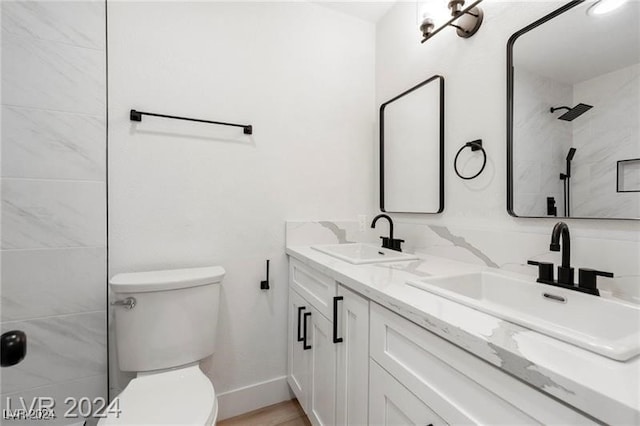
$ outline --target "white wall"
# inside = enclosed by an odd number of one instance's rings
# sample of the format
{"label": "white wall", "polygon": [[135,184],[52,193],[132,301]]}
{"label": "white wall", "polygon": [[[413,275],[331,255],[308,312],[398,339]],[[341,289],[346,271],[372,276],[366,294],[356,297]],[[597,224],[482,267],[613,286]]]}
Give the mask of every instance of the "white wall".
{"label": "white wall", "polygon": [[[550,233],[556,219],[527,219],[510,217],[506,210],[506,48],[508,39],[514,32],[555,9],[562,2],[508,2],[487,0],[481,4],[485,12],[484,22],[478,33],[469,39],[458,38],[453,29],[446,29],[425,43],[420,45],[420,34],[416,27],[415,2],[400,2],[377,24],[376,45],[376,101],[378,105],[433,74],[444,75],[446,87],[446,169],[445,178],[446,196],[444,213],[436,216],[416,215],[393,215],[400,224],[396,235],[407,240],[407,246],[437,254],[519,271],[535,275],[535,268],[526,265],[526,259],[550,260],[559,263],[560,254],[548,252]],[[572,234],[572,263],[578,267],[590,267],[615,272],[616,280],[603,280],[603,286],[623,297],[639,296],[640,225],[637,221],[567,220]],[[480,177],[471,181],[463,181],[455,176],[452,163],[456,150],[466,142],[479,138],[483,139],[489,159],[486,169]]]}
{"label": "white wall", "polygon": [[65,397],[107,397],[106,268],[106,138],[105,1],[64,2],[58,1],[2,1],[1,6],[2,38],[1,42],[2,68],[1,115],[2,186],[0,323],[3,332],[18,329],[27,333],[27,355],[21,363],[2,370],[0,383],[2,409],[9,402],[14,410],[20,406],[19,397],[29,406],[35,397],[54,397],[56,420],[46,422],[53,425],[75,423],[78,419],[64,418]]}
{"label": "white wall", "polygon": [[[111,2],[108,6],[109,101],[109,195],[110,273],[217,264],[228,270],[223,284],[217,352],[205,365],[219,395],[231,392],[221,399],[221,418],[276,401],[286,392],[286,335],[287,269],[284,251],[284,220],[306,218],[349,218],[369,211],[374,199],[372,143],[375,129],[374,89],[374,25],[310,3],[178,2]],[[128,119],[129,109],[251,124],[255,134],[246,137],[239,129],[144,117],[141,123],[133,124]],[[259,289],[267,259],[272,259],[270,292]],[[260,396],[252,396],[252,386],[267,381]],[[114,391],[125,383],[115,381]],[[231,391],[249,386],[235,394]]]}

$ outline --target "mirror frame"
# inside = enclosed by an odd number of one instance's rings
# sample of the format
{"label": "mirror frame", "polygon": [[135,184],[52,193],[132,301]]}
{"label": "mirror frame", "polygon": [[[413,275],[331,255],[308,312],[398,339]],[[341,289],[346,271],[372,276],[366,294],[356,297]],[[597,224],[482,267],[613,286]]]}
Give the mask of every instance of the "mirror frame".
{"label": "mirror frame", "polygon": [[[444,190],[444,145],[445,141],[444,132],[444,119],[445,115],[444,104],[444,85],[445,87],[444,77],[440,75],[435,75],[389,100],[380,106],[379,115],[380,124],[379,131],[380,148],[379,155],[379,167],[380,179],[379,184],[380,188],[380,211],[388,213],[413,214],[441,214],[444,210],[444,199],[445,195]],[[440,97],[439,102],[440,113],[439,124],[439,207],[437,211],[433,212],[414,212],[392,211],[386,210],[384,204],[384,175],[385,177],[384,167],[385,163],[384,158],[384,111],[387,105],[420,88],[436,80],[439,82],[439,93]]]}
{"label": "mirror frame", "polygon": [[530,24],[516,32],[509,39],[507,45],[507,210],[510,216],[521,218],[562,220],[563,219],[585,219],[608,220],[638,220],[638,218],[614,218],[592,217],[573,217],[566,218],[559,216],[519,216],[514,211],[514,194],[513,145],[514,101],[514,75],[513,52],[514,45],[517,39],[521,36],[556,17],[585,2],[587,0],[573,0]]}

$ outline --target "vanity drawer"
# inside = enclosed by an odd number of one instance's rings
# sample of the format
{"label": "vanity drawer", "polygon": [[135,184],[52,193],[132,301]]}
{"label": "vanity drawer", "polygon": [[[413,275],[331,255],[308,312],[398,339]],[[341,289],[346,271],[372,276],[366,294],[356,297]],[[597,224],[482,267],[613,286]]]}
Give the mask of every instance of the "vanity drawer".
{"label": "vanity drawer", "polygon": [[371,321],[371,357],[383,367],[401,383],[422,400],[448,423],[455,424],[463,423],[484,424],[525,424],[536,423],[533,419],[453,368],[429,350],[435,340],[442,339],[378,305],[372,304]]}
{"label": "vanity drawer", "polygon": [[294,258],[290,258],[289,271],[289,278],[291,287],[295,289],[306,301],[314,307],[327,318],[332,318],[333,312],[333,299],[337,294],[337,282],[328,276],[321,273],[305,265]]}
{"label": "vanity drawer", "polygon": [[370,356],[402,384],[432,409],[448,423],[501,424],[523,424],[542,423],[583,424],[592,422],[577,412],[512,377],[489,364],[417,325],[379,305],[371,302],[370,345]]}

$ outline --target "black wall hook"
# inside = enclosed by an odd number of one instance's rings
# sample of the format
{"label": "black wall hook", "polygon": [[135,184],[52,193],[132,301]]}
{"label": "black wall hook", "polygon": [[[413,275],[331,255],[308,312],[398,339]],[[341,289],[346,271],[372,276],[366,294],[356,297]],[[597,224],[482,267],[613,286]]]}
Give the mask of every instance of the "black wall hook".
{"label": "black wall hook", "polygon": [[270,260],[266,260],[266,279],[260,282],[260,288],[263,290],[268,290],[270,289],[269,282],[269,272]]}

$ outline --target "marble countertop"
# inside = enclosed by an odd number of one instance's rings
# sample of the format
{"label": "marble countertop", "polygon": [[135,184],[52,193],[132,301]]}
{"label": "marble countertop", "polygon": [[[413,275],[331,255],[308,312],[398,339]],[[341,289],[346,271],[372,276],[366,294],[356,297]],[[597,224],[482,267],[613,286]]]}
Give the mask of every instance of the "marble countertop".
{"label": "marble countertop", "polygon": [[500,270],[427,255],[419,255],[421,260],[360,265],[354,265],[337,259],[306,246],[290,246],[285,250],[288,255],[329,276],[346,286],[395,312],[533,386],[602,421],[613,424],[640,424],[640,356],[625,362],[618,362],[509,322],[497,318],[406,284],[407,280],[419,278],[492,270],[500,274],[510,274]]}

